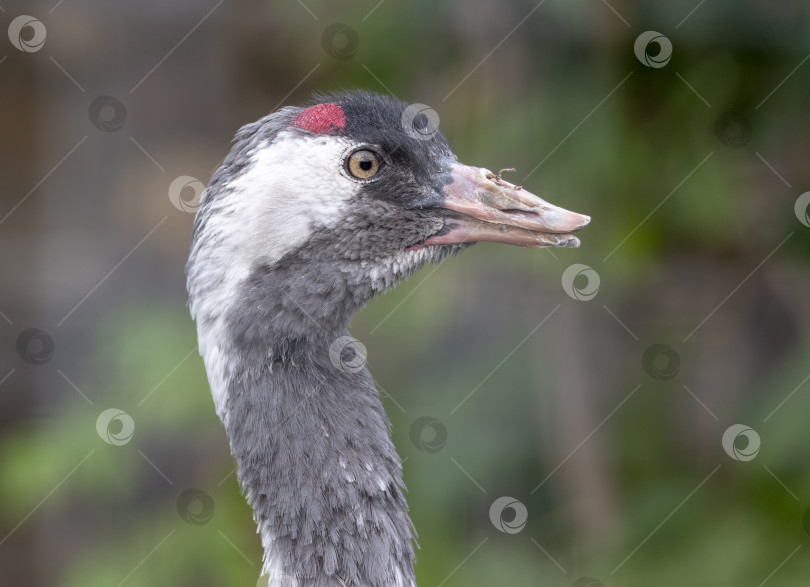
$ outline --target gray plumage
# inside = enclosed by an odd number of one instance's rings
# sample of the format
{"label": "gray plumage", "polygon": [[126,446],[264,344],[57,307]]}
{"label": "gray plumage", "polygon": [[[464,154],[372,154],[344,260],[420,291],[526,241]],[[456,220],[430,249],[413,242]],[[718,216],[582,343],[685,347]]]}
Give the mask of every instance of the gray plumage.
{"label": "gray plumage", "polygon": [[[569,233],[588,223],[588,218],[551,205],[482,169],[460,165],[440,132],[420,133],[407,128],[406,103],[374,94],[353,92],[318,97],[309,108],[287,107],[239,130],[232,150],[203,193],[195,221],[187,272],[189,299],[217,412],[225,425],[243,493],[252,509],[264,549],[264,570],[274,587],[415,586],[413,530],[403,492],[401,462],[390,439],[388,422],[369,371],[352,357],[352,345],[342,349],[348,356],[335,357],[335,343],[348,336],[350,317],[376,294],[391,287],[427,263],[436,263],[480,239],[530,246],[575,246],[580,242]],[[380,164],[372,177],[361,177],[349,169],[350,156],[360,150]]]}
{"label": "gray plumage", "polygon": [[[418,209],[404,210],[397,204],[361,193],[336,227],[314,227],[306,242],[272,263],[257,262],[239,288],[231,305],[222,316],[196,315],[197,321],[223,320],[233,353],[228,368],[226,429],[238,471],[238,479],[262,535],[272,537],[276,567],[302,587],[386,585],[413,585],[413,528],[407,513],[400,461],[389,435],[389,425],[371,376],[365,366],[355,373],[337,368],[329,356],[330,344],[345,335],[353,313],[374,295],[413,273],[426,262],[437,262],[465,245],[434,247],[412,256],[419,261],[394,267],[387,258],[442,228],[443,221]],[[222,284],[208,264],[223,236],[207,228],[212,217],[228,213],[229,184],[251,167],[251,153],[272,143],[301,108],[286,108],[240,130],[231,152],[210,182],[195,220],[192,250],[187,269],[191,307]],[[442,138],[429,147],[452,157]],[[420,149],[430,146],[408,138],[410,144]],[[399,117],[400,103],[392,101],[394,116]],[[372,278],[370,267],[378,268]]]}

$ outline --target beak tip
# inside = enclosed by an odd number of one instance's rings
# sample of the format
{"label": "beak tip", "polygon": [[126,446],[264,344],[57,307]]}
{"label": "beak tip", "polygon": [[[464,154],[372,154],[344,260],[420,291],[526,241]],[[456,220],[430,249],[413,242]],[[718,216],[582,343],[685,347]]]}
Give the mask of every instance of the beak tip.
{"label": "beak tip", "polygon": [[577,225],[576,230],[583,228],[589,224],[591,220],[591,216],[580,214],[576,215],[580,217],[579,218]]}
{"label": "beak tip", "polygon": [[572,232],[579,231],[590,223],[591,217],[589,216],[565,210],[563,210],[563,214],[561,217],[559,222],[552,224],[553,230],[561,232]]}

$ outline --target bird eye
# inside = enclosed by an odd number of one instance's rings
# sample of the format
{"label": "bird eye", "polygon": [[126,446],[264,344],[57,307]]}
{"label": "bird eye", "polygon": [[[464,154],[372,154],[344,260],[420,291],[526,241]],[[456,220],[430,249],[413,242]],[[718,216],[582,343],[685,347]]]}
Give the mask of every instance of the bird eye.
{"label": "bird eye", "polygon": [[350,154],[346,161],[346,167],[348,172],[354,177],[360,179],[367,179],[372,177],[378,173],[380,166],[380,161],[378,155],[373,151],[366,149],[360,149]]}

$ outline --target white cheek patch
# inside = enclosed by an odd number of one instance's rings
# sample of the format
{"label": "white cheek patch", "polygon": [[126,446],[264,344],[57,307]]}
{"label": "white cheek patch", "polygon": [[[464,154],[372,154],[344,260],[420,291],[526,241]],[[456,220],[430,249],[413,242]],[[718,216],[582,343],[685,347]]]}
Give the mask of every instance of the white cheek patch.
{"label": "white cheek patch", "polygon": [[240,253],[243,260],[255,261],[261,259],[271,263],[306,241],[316,225],[334,226],[342,216],[342,211],[346,204],[359,190],[360,184],[347,176],[342,170],[344,155],[353,143],[334,136],[308,137],[282,131],[272,145],[258,148],[248,169],[227,185],[229,203],[234,209],[233,220],[238,226]]}

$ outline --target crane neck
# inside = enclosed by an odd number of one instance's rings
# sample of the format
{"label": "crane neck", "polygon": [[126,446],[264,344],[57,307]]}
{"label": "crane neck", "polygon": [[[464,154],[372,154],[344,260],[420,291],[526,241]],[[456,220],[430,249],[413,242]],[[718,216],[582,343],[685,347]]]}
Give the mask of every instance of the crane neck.
{"label": "crane neck", "polygon": [[[228,357],[219,361],[224,401],[218,406],[236,463],[239,483],[253,513],[264,548],[263,574],[295,578],[290,583],[299,587],[324,584],[413,586],[413,529],[403,491],[401,462],[390,438],[388,421],[360,346],[345,329],[351,312],[338,312],[334,306],[351,307],[352,303],[311,303],[317,296],[303,296],[298,300],[285,295],[292,287],[277,275],[257,275],[249,281],[219,325],[228,342],[217,347]],[[214,392],[217,366],[205,361]]]}

